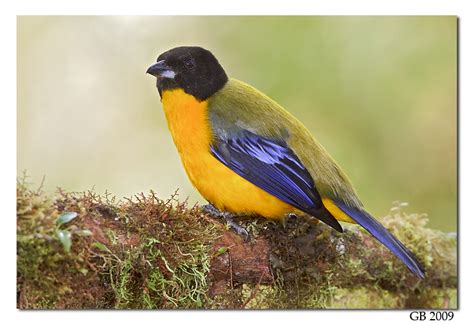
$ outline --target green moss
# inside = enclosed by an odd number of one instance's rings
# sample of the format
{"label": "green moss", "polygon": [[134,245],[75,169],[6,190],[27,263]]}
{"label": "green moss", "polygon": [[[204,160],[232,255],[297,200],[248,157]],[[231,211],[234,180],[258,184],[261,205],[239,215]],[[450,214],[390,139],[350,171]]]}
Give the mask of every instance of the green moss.
{"label": "green moss", "polygon": [[278,307],[274,302],[278,300],[277,297],[277,290],[275,287],[267,285],[250,286],[250,285],[246,284],[242,285],[241,294],[243,302],[242,308],[249,309],[270,309]]}
{"label": "green moss", "polygon": [[[446,297],[447,287],[455,288],[457,284],[456,261],[456,240],[455,236],[426,228],[427,220],[426,215],[404,213],[402,208],[396,210],[381,221],[404,242],[421,260],[427,267],[427,279],[421,281],[408,271],[405,265],[363,230],[355,226],[349,226],[344,234],[336,233],[325,226],[314,225],[302,219],[286,220],[285,226],[262,220],[260,225],[252,223],[252,227],[260,228],[259,234],[270,241],[270,258],[278,284],[270,285],[273,299],[257,303],[263,308],[415,308],[426,308],[457,307],[455,296]],[[252,307],[256,307],[254,303],[248,303]],[[259,291],[267,287],[260,286]]]}
{"label": "green moss", "polygon": [[399,296],[381,289],[369,289],[364,287],[351,289],[347,288],[337,289],[334,300],[330,307],[337,309],[341,308],[350,309],[356,309],[377,308],[390,309],[399,308]]}
{"label": "green moss", "polygon": [[[134,309],[179,308],[233,309],[356,308],[457,308],[456,237],[427,228],[427,215],[405,214],[400,203],[382,222],[420,258],[427,268],[427,278],[421,281],[412,275],[403,264],[359,227],[351,226],[342,234],[336,233],[326,226],[292,218],[282,224],[259,219],[242,219],[253,238],[251,243],[246,243],[234,234],[230,236],[223,225],[203,214],[196,207],[190,208],[174,195],[169,200],[161,200],[152,192],[119,201],[109,194],[99,195],[94,192],[68,193],[60,190],[54,195],[46,195],[40,188],[33,190],[23,177],[17,184],[17,262],[18,276],[17,285],[18,307],[24,309],[101,308]],[[231,255],[244,260],[247,252],[262,254],[263,258],[254,261],[256,268],[244,267],[248,273],[233,273]],[[59,229],[71,234],[71,250],[67,254],[57,235]],[[225,272],[218,283],[214,281],[212,262],[218,259],[222,261],[220,270]],[[79,216],[68,222],[58,226],[57,217],[66,212],[75,212]],[[269,277],[262,281],[266,267],[270,268]],[[258,243],[256,251],[246,249]],[[221,246],[215,243],[227,236]]]}
{"label": "green moss", "polygon": [[[152,191],[149,195],[141,195],[114,205],[114,198],[109,196],[103,197],[92,192],[80,193],[67,193],[59,191],[54,199],[50,199],[41,190],[31,191],[25,181],[19,181],[17,193],[18,227],[18,308],[200,308],[210,304],[207,295],[208,284],[206,279],[209,268],[209,254],[210,242],[218,236],[215,226],[204,218],[196,208],[188,209],[185,203],[179,203],[174,197],[166,201],[159,200]],[[73,233],[71,253],[66,253],[55,235],[57,216],[64,211],[75,211],[80,215],[66,227]],[[85,230],[92,235],[81,236]]]}

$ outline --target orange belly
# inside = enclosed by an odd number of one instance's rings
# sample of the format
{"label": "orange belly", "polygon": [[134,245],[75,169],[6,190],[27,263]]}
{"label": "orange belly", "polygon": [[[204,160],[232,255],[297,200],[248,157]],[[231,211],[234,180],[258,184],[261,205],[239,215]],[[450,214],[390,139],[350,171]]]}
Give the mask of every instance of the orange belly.
{"label": "orange belly", "polygon": [[267,218],[280,219],[287,213],[296,211],[294,207],[284,202],[249,182],[237,174],[213,157],[209,149],[211,141],[211,134],[207,109],[207,101],[200,102],[180,89],[163,91],[162,96],[162,101],[169,128],[185,169],[190,180],[203,197],[219,209],[239,214],[258,214]]}

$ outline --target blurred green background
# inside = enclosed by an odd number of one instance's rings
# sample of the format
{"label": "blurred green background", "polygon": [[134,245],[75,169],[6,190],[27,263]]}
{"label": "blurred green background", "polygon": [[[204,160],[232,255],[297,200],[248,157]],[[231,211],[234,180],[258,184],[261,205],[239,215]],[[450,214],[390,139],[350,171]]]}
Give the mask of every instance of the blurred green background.
{"label": "blurred green background", "polygon": [[334,157],[350,177],[367,209],[378,217],[388,213],[394,200],[409,202],[408,212],[429,213],[431,227],[449,231],[456,231],[457,197],[457,19],[453,17],[349,17],[262,17],[58,16],[20,16],[17,21],[18,75],[18,128],[17,165],[19,175],[25,169],[33,182],[39,183],[44,174],[46,190],[54,191],[57,186],[76,192],[93,188],[100,193],[107,191],[121,197],[152,189],[165,199],[179,187],[181,199],[189,196],[190,202],[204,202],[187,179],[167,128],[154,79],[144,72],[161,52],[178,45],[199,45],[209,49],[217,56],[229,75],[250,83],[277,101],[302,121]]}

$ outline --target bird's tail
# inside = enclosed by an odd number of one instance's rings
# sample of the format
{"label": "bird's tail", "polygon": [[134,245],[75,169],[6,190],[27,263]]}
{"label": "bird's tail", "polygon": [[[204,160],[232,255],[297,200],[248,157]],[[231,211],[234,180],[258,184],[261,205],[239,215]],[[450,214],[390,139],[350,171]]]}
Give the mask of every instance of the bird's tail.
{"label": "bird's tail", "polygon": [[391,251],[395,255],[402,261],[403,261],[408,268],[420,278],[424,278],[425,271],[423,267],[412,252],[409,250],[392,234],[380,223],[367,212],[346,206],[344,203],[335,201],[334,203],[345,213],[351,217],[356,222],[364,228]]}

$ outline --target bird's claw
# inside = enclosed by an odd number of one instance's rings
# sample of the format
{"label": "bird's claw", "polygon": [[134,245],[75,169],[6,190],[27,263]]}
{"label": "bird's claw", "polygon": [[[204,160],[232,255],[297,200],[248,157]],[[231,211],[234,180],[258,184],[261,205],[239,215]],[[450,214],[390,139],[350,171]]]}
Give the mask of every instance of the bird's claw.
{"label": "bird's claw", "polygon": [[235,222],[230,215],[225,215],[224,218],[228,226],[233,230],[239,235],[242,236],[245,242],[249,242],[250,238],[250,236],[247,230],[243,227]]}
{"label": "bird's claw", "polygon": [[236,232],[239,235],[243,237],[245,242],[248,242],[250,239],[250,235],[246,229],[240,225],[235,222],[231,213],[227,212],[223,212],[217,209],[217,208],[210,204],[202,206],[202,210],[210,215],[215,218],[222,219],[224,219],[229,228]]}
{"label": "bird's claw", "polygon": [[281,221],[283,228],[286,229],[287,225],[290,223],[295,221],[298,217],[296,214],[292,213],[288,213],[285,218],[284,216]]}

